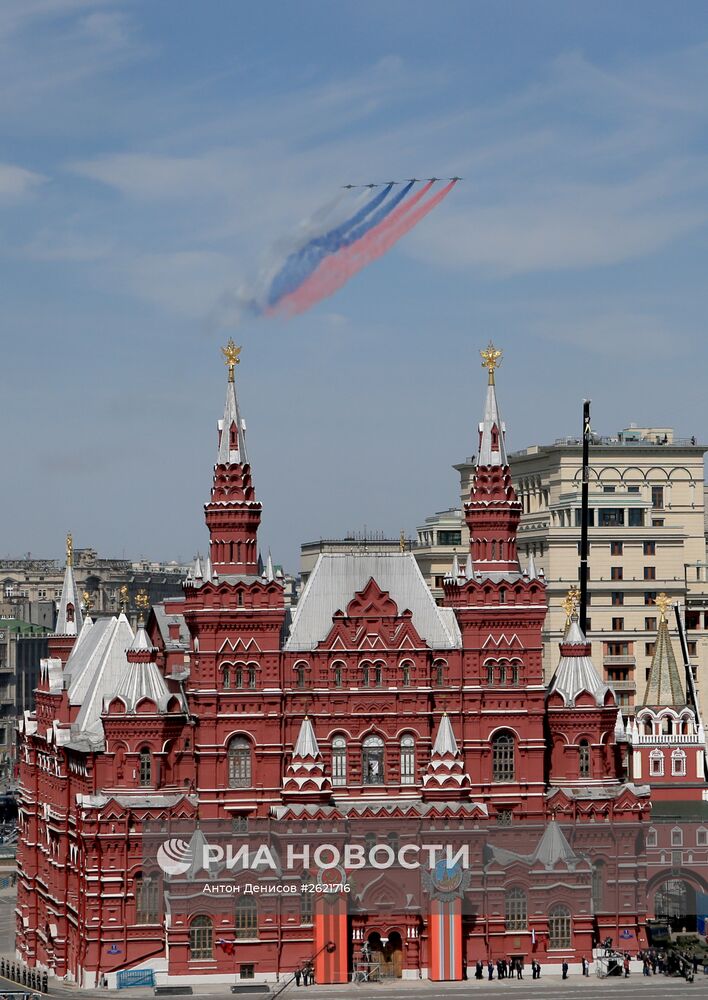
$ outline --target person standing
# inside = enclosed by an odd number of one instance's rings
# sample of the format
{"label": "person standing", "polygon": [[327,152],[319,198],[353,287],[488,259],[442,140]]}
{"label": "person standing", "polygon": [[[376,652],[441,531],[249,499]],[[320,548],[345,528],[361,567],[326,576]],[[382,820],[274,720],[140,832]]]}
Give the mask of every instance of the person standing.
{"label": "person standing", "polygon": [[523,980],[523,964],[522,959],[516,959],[517,980]]}
{"label": "person standing", "polygon": [[491,981],[493,980],[494,970],[494,965],[491,959],[488,962],[488,980]]}
{"label": "person standing", "polygon": [[582,962],[582,972],[583,976],[589,976],[589,963],[586,957],[583,955]]}
{"label": "person standing", "polygon": [[567,961],[564,959],[562,963],[562,978],[563,980],[567,979],[569,966]]}
{"label": "person standing", "polygon": [[300,967],[296,967],[294,974],[295,981],[298,988],[301,984],[302,974]]}
{"label": "person standing", "polygon": [[628,978],[630,974],[630,962],[629,955],[625,954],[623,966],[624,968],[624,978]]}

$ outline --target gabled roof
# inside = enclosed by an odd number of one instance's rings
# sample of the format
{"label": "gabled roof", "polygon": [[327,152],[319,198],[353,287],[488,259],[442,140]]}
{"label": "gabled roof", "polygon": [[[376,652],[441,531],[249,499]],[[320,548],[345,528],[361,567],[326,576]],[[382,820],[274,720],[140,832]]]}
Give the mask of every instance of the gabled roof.
{"label": "gabled roof", "polygon": [[75,647],[67,662],[65,673],[70,705],[80,706],[75,722],[72,726],[72,741],[83,736],[92,741],[102,742],[104,736],[101,718],[104,697],[114,691],[120,680],[126,665],[126,651],[133,641],[133,630],[122,612],[117,618],[99,619]]}
{"label": "gabled roof", "polygon": [[330,632],[336,611],[344,611],[356,593],[363,591],[371,579],[397,604],[399,614],[408,609],[412,614],[412,622],[417,632],[430,648],[441,649],[458,648],[462,643],[454,613],[447,614],[437,606],[412,553],[321,553],[299,601],[285,646],[286,650],[313,650]]}
{"label": "gabled roof", "polygon": [[522,854],[489,844],[489,851],[493,859],[499,864],[506,867],[516,861],[529,866],[539,864],[546,868],[550,869],[560,862],[569,868],[573,868],[582,859],[574,853],[561,828],[555,820],[550,820],[541,838],[534,851],[529,854]]}

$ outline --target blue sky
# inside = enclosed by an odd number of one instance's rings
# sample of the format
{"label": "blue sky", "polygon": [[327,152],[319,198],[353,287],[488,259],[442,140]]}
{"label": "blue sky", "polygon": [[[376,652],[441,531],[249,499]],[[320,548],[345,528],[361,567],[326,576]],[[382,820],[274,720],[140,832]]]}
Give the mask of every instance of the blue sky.
{"label": "blue sky", "polygon": [[[705,407],[708,185],[708,10],[704,3],[470,2],[230,2],[226,0],[4,0],[0,7],[0,274],[5,481],[0,552],[60,555],[66,530],[106,554],[186,559],[207,546],[201,505],[207,500],[225,377],[218,348],[231,333],[244,346],[238,380],[257,492],[265,507],[261,545],[294,570],[301,541],[367,528],[396,535],[458,500],[454,463],[473,453],[485,386],[478,351],[492,336],[507,352],[497,383],[512,450],[578,431],[581,399],[592,397],[594,428],[611,433],[631,422],[675,426],[679,434],[708,440]],[[272,248],[345,182],[458,173],[466,179],[411,235],[332,298],[295,320],[234,322],[233,296],[253,279]]]}

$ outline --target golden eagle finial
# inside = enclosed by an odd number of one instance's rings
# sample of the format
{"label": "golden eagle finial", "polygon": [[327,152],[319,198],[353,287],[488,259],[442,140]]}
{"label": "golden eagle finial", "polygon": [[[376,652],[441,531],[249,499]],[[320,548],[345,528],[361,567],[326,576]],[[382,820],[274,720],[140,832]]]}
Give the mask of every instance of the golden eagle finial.
{"label": "golden eagle finial", "polygon": [[571,586],[562,605],[566,613],[566,630],[570,625],[572,616],[576,612],[578,601],[580,596],[580,592],[575,586]]}
{"label": "golden eagle finial", "polygon": [[667,622],[667,610],[672,602],[670,597],[665,592],[661,592],[656,599],[656,604],[660,612],[660,622]]}
{"label": "golden eagle finial", "polygon": [[82,595],[82,602],[85,613],[89,616],[94,603],[94,602],[88,590],[85,590]]}
{"label": "golden eagle finial", "polygon": [[119,607],[121,612],[126,613],[128,609],[129,603],[129,588],[125,584],[120,587],[119,592]]}
{"label": "golden eagle finial", "polygon": [[493,385],[495,381],[494,373],[496,369],[500,365],[503,351],[496,348],[490,339],[488,347],[480,352],[482,360],[482,367],[488,368],[489,377],[488,384]]}
{"label": "golden eagle finial", "polygon": [[73,567],[73,537],[70,531],[66,537],[66,567]]}
{"label": "golden eagle finial", "polygon": [[139,612],[139,622],[144,623],[146,610],[150,607],[150,603],[147,591],[144,589],[140,589],[135,598],[135,604]]}
{"label": "golden eagle finial", "polygon": [[240,363],[239,355],[243,348],[236,346],[232,338],[230,338],[226,346],[221,349],[225,359],[225,363],[229,370],[229,382],[234,382],[234,369],[236,365]]}

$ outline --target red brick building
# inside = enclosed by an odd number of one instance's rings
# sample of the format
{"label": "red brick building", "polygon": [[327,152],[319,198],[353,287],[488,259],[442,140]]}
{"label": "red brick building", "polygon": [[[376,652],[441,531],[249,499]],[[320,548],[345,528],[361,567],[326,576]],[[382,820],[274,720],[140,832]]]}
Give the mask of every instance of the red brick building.
{"label": "red brick building", "polygon": [[[69,557],[60,620],[42,669],[34,713],[27,714],[20,733],[20,829],[17,949],[23,961],[90,986],[136,968],[152,969],[160,982],[281,978],[313,956],[319,981],[342,981],[367,950],[393,975],[457,980],[478,960],[512,956],[549,966],[579,962],[602,937],[635,948],[644,943],[646,871],[642,851],[650,810],[649,788],[627,780],[627,737],[612,690],[600,680],[576,620],[570,621],[554,681],[543,684],[541,631],[546,613],[545,581],[520,567],[515,546],[520,507],[511,482],[494,380],[497,353],[482,352],[489,378],[478,442],[477,472],[465,512],[473,543],[466,559],[456,559],[445,583],[444,605],[437,606],[411,554],[321,554],[293,614],[285,609],[282,584],[269,563],[259,573],[258,530],[262,509],[254,488],[234,382],[237,351],[228,349],[229,379],[210,497],[204,508],[211,543],[207,560],[197,560],[181,598],[156,606],[134,635],[126,617],[82,621]],[[165,888],[144,860],[144,833],[150,824],[168,831],[191,822],[190,857],[202,848],[208,825],[220,823],[238,836],[277,822],[285,840],[360,838],[371,847],[386,823],[388,846],[435,829],[469,844],[469,872],[442,872],[431,896],[407,892],[401,869],[352,876],[351,892],[328,907],[297,893],[271,906],[251,892],[208,908],[194,888],[198,867],[168,877]],[[305,865],[278,877],[300,883],[318,880],[322,873]]]}

